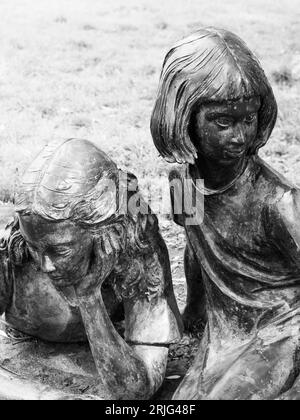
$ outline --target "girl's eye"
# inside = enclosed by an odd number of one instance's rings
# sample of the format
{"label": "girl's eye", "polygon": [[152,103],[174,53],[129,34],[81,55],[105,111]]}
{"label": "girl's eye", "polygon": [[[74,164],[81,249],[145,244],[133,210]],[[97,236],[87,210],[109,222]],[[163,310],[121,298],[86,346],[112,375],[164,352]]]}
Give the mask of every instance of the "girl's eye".
{"label": "girl's eye", "polygon": [[66,248],[56,248],[52,250],[53,251],[49,253],[53,255],[53,256],[60,257],[66,257],[70,255],[72,251],[70,249]]}
{"label": "girl's eye", "polygon": [[246,117],[245,117],[244,121],[248,124],[250,124],[255,120],[256,116],[256,115],[257,114],[253,113],[251,114],[250,114]]}
{"label": "girl's eye", "polygon": [[219,127],[224,128],[229,128],[232,124],[232,120],[228,118],[224,117],[220,117],[215,120],[215,122]]}

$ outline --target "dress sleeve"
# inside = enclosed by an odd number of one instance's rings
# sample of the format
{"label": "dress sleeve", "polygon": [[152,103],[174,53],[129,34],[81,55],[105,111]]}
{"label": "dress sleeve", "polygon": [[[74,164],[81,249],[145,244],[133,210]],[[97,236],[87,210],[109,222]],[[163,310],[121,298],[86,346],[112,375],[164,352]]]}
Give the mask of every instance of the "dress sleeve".
{"label": "dress sleeve", "polygon": [[130,344],[160,345],[164,346],[175,342],[181,338],[181,319],[173,289],[168,251],[164,241],[160,234],[156,215],[152,213],[151,209],[139,193],[137,179],[129,174],[127,181],[133,185],[127,186],[129,192],[127,196],[129,213],[131,217],[131,223],[129,223],[127,236],[130,238],[127,251],[124,255],[119,266],[115,267],[115,274],[114,289],[118,298],[123,301],[125,312],[125,340]]}
{"label": "dress sleeve", "polygon": [[181,338],[182,324],[173,289],[169,264],[169,258],[166,248],[163,252],[156,252],[146,257],[138,257],[131,261],[130,268],[123,283],[122,290],[122,297],[124,302],[125,314],[125,339],[129,344],[160,345],[166,346],[176,342]]}
{"label": "dress sleeve", "polygon": [[294,188],[285,192],[280,199],[270,206],[268,210],[267,226],[271,233],[275,246],[300,269],[300,189]]}

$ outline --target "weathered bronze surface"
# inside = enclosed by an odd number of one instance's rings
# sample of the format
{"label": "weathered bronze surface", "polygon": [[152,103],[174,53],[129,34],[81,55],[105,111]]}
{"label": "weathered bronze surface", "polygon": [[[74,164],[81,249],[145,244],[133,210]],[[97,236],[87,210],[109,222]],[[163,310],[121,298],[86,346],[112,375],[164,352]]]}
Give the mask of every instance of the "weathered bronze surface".
{"label": "weathered bronze surface", "polygon": [[[8,338],[0,337],[0,398],[37,399],[83,398],[126,399],[150,398],[162,383],[167,362],[168,346],[180,337],[181,322],[172,286],[168,252],[159,231],[157,220],[138,193],[136,178],[130,174],[125,174],[102,152],[88,141],[71,139],[63,142],[50,144],[38,157],[25,174],[16,206],[17,217],[7,228],[1,244],[0,309],[10,327],[6,331]],[[124,319],[124,338],[116,329],[113,323]],[[147,211],[138,213],[130,202],[132,198],[140,204]]]}
{"label": "weathered bronze surface", "polygon": [[[197,324],[205,327],[199,352],[192,367],[174,395],[174,399],[300,399],[299,377],[300,299],[300,191],[266,164],[258,155],[258,151],[268,140],[276,122],[277,106],[271,87],[257,59],[237,36],[227,31],[208,28],[199,31],[175,45],[166,56],[161,76],[158,95],[152,117],[151,128],[154,142],[163,157],[170,161],[186,164],[183,170],[173,170],[169,180],[191,178],[195,186],[184,194],[194,194],[196,179],[204,179],[204,187],[197,190],[204,201],[204,213],[198,223],[186,224],[189,208],[182,214],[174,214],[175,221],[185,227],[187,242],[185,265],[188,287],[188,299],[184,319],[187,329]],[[174,210],[183,199],[180,189],[172,187],[171,192]]]}

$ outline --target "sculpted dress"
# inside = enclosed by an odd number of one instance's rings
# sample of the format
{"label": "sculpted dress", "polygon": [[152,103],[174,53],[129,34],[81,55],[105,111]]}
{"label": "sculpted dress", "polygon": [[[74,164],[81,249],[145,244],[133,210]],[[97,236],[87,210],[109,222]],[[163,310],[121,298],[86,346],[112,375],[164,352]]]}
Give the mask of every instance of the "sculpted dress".
{"label": "sculpted dress", "polygon": [[[186,225],[184,217],[174,219],[185,227],[188,244],[187,273],[197,276],[199,288],[204,293],[199,305],[205,305],[207,324],[198,354],[191,368],[175,394],[174,399],[253,399],[300,398],[297,378],[300,370],[299,350],[300,320],[300,191],[279,175],[257,156],[252,156],[244,172],[232,187],[220,194],[205,195],[204,200],[204,217],[200,225]],[[186,171],[195,179],[195,169],[191,168]]]}

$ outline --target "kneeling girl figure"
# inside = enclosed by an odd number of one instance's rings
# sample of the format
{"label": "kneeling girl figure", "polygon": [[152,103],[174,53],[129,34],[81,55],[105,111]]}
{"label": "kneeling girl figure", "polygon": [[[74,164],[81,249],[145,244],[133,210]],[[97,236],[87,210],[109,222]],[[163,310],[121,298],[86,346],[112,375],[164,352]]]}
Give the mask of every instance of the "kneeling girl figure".
{"label": "kneeling girl figure", "polygon": [[[258,151],[268,140],[276,123],[277,107],[272,89],[257,59],[241,39],[228,31],[209,28],[202,29],[178,43],[168,52],[163,65],[157,98],[151,119],[151,129],[154,142],[161,155],[168,161],[184,164],[183,170],[172,171],[171,179],[190,178],[195,185],[197,179],[204,179],[204,185],[198,192],[204,199],[204,215],[198,224],[186,223],[187,214],[174,214],[175,221],[185,227],[187,242],[185,265],[188,287],[188,299],[184,317],[186,327],[204,324],[205,329],[198,354],[193,365],[175,395],[174,399],[260,399],[293,398],[299,394],[300,282],[300,191],[266,164],[258,155]],[[182,198],[172,188],[173,202],[178,203]]]}
{"label": "kneeling girl figure", "polygon": [[[3,239],[0,254],[1,259],[0,286],[0,312],[5,314],[6,320],[13,328],[27,335],[15,345],[2,337],[0,341],[0,365],[7,367],[5,373],[0,368],[0,398],[34,399],[81,398],[122,399],[148,399],[159,388],[164,377],[168,354],[168,346],[180,337],[180,320],[172,286],[168,252],[159,231],[157,219],[144,204],[145,213],[136,212],[130,201],[137,192],[132,184],[136,184],[136,178],[119,170],[113,161],[93,144],[84,140],[72,139],[48,145],[25,173],[16,206],[17,218]],[[125,317],[125,332],[124,339],[117,331],[113,323]],[[21,377],[8,374],[16,371]]]}

